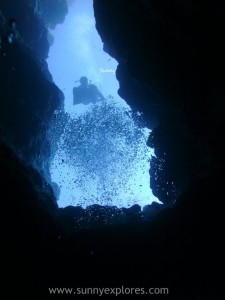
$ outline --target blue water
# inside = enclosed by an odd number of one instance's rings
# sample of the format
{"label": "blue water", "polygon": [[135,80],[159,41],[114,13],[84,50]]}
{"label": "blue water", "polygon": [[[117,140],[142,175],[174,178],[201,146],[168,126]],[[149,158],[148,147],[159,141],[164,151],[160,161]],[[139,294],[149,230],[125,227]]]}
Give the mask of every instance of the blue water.
{"label": "blue water", "polygon": [[[141,125],[140,116],[134,117],[129,106],[116,94],[119,87],[115,74],[118,63],[103,51],[103,44],[95,28],[95,23],[92,0],[78,0],[69,6],[69,12],[64,23],[58,26],[51,33],[54,37],[54,43],[50,50],[47,62],[54,81],[65,94],[65,116],[60,115],[52,126],[51,135],[52,140],[57,138],[58,149],[51,166],[51,175],[52,181],[57,183],[60,188],[58,203],[60,207],[80,205],[85,208],[89,205],[96,204],[124,207],[129,207],[136,203],[142,207],[155,201],[159,202],[152,192],[149,186],[149,161],[154,153],[153,149],[146,146],[150,130]],[[87,76],[89,80],[98,86],[107,101],[96,104],[85,105],[81,104],[73,106],[72,90],[81,76]],[[64,129],[58,136],[60,128]]]}

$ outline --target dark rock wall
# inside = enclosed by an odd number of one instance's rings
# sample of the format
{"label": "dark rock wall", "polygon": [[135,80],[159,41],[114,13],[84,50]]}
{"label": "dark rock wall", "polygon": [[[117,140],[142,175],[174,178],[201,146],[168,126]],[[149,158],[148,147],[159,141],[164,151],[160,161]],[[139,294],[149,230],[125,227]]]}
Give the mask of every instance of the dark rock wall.
{"label": "dark rock wall", "polygon": [[[43,22],[35,9],[24,0],[19,1],[12,0],[1,2],[0,10],[1,14],[1,44],[0,67],[0,90],[1,94],[0,105],[0,127],[5,139],[14,149],[26,163],[34,166],[48,177],[48,166],[50,158],[52,154],[49,142],[46,137],[49,122],[56,108],[63,109],[63,94],[53,82],[45,61],[48,55],[49,47],[47,36],[48,32]],[[14,35],[13,43],[8,43],[7,36],[11,30]],[[16,29],[10,28],[9,23],[12,18],[16,21]]]}
{"label": "dark rock wall", "polygon": [[57,24],[62,24],[65,19],[65,17],[68,12],[68,8],[67,1],[63,0],[27,0],[27,1],[33,8],[35,12],[41,19],[45,24],[47,28],[49,28],[54,29]]}
{"label": "dark rock wall", "polygon": [[15,1],[17,0],[3,1],[1,3],[1,12],[5,19],[7,25],[8,21],[12,18],[16,20],[17,24],[18,37],[17,38],[24,44],[28,47],[40,57],[44,59],[48,56],[49,47],[48,42],[46,37],[47,35],[47,29],[43,26],[43,22],[38,15],[33,7],[29,5],[27,0]]}
{"label": "dark rock wall", "polygon": [[225,9],[223,1],[179,1],[175,0],[167,1],[152,0],[114,1],[94,0],[96,27],[103,40],[106,51],[117,59],[119,63],[117,77],[120,83],[119,93],[131,106],[144,112],[146,119],[153,131],[149,139],[149,145],[155,149],[156,158],[151,161],[151,186],[156,196],[165,203],[172,203],[174,196],[187,188],[195,178],[207,176],[212,172],[216,172],[224,167],[224,148],[223,144],[225,113],[224,99],[225,95],[225,60],[224,56],[225,48],[223,41],[223,33],[225,26]]}
{"label": "dark rock wall", "polygon": [[[169,295],[162,296],[169,299],[199,299],[203,298],[222,299],[223,292],[222,260],[223,254],[223,214],[219,204],[222,199],[219,187],[224,183],[220,173],[211,177],[209,186],[208,180],[197,180],[173,207],[162,210],[158,215],[141,221],[137,215],[140,208],[134,207],[129,211],[125,212],[129,222],[121,222],[121,215],[118,223],[111,225],[104,221],[105,216],[103,208],[89,208],[84,215],[84,210],[76,208],[57,209],[51,189],[37,172],[21,163],[10,149],[0,144],[1,199],[2,223],[1,269],[4,276],[2,280],[2,291],[11,296],[49,296],[48,287],[55,287],[85,288],[94,287],[143,287],[147,289],[151,287],[169,287]],[[79,216],[82,224],[82,218],[90,218],[91,209],[93,214],[89,229],[85,227],[80,228],[74,219]],[[116,209],[108,209],[108,214],[116,213]],[[212,205],[212,199],[218,199],[218,204]]]}
{"label": "dark rock wall", "polygon": [[[0,140],[0,169],[1,179],[0,183],[1,197],[1,208],[2,244],[1,259],[2,271],[4,275],[4,291],[9,295],[20,295],[28,293],[32,290],[38,277],[41,276],[40,268],[43,268],[44,257],[48,256],[50,264],[51,256],[49,256],[53,251],[54,244],[57,239],[57,225],[56,221],[57,209],[56,201],[51,188],[45,181],[37,171],[21,162],[12,150],[6,146]],[[13,287],[9,288],[12,283]]]}

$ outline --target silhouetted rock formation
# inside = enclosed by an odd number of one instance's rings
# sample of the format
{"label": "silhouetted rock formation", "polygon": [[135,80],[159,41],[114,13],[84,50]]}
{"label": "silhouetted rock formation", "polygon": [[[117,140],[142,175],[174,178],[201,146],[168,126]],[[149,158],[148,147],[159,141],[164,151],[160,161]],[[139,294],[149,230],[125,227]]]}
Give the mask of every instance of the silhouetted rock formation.
{"label": "silhouetted rock formation", "polygon": [[63,23],[68,12],[68,8],[67,1],[65,0],[28,0],[27,2],[32,6],[35,12],[44,23],[47,28],[54,29],[57,24],[59,24]]}
{"label": "silhouetted rock formation", "polygon": [[[117,76],[120,83],[119,93],[131,106],[143,111],[148,122],[154,128],[149,140],[149,145],[155,149],[156,158],[151,161],[151,186],[156,196],[165,203],[173,201],[174,195],[186,189],[194,178],[203,177],[224,168],[224,149],[223,140],[225,125],[225,86],[225,60],[224,56],[225,48],[223,41],[223,32],[225,25],[225,11],[224,4],[219,1],[179,1],[175,0],[167,1],[152,0],[114,1],[94,0],[95,7],[96,25],[104,43],[105,50],[119,61]],[[174,193],[172,181],[177,189]],[[139,91],[135,97],[134,90]],[[169,188],[165,187],[168,181]]]}
{"label": "silhouetted rock formation", "polygon": [[[0,88],[1,92],[0,115],[0,127],[5,139],[12,145],[17,153],[29,164],[34,166],[47,175],[49,161],[52,153],[50,149],[49,142],[46,137],[48,124],[53,115],[55,109],[59,108],[63,109],[63,94],[55,85],[47,68],[47,64],[45,60],[48,54],[49,48],[47,37],[47,30],[41,20],[37,16],[32,8],[24,0],[18,1],[11,0],[1,3],[1,33],[2,37],[0,63]],[[14,42],[10,44],[5,40],[5,36],[9,30],[8,25],[8,20],[13,17],[16,21],[17,25]]]}
{"label": "silhouetted rock formation", "polygon": [[[118,222],[111,224],[103,221],[107,214],[118,214],[118,209],[112,208],[107,209],[99,206],[91,207],[87,210],[69,207],[65,209],[58,210],[55,203],[51,188],[35,170],[26,167],[8,148],[1,144],[0,149],[1,192],[3,196],[2,207],[3,239],[4,243],[2,256],[5,260],[1,267],[4,274],[4,287],[9,294],[26,295],[40,294],[48,296],[48,287],[120,287],[121,285],[133,287],[167,287],[171,290],[168,299],[189,299],[211,295],[218,299],[221,294],[219,287],[223,280],[218,274],[223,253],[223,215],[218,210],[221,195],[219,187],[224,183],[221,174],[210,177],[210,186],[207,180],[199,180],[195,182],[186,194],[182,196],[173,208],[163,210],[153,218],[147,218],[144,222],[140,222],[140,212],[138,207],[134,207],[129,210],[122,210],[123,216],[119,215]],[[212,199],[218,199],[218,205],[212,205]],[[84,226],[79,226],[83,221],[77,224],[78,219],[84,219]]]}

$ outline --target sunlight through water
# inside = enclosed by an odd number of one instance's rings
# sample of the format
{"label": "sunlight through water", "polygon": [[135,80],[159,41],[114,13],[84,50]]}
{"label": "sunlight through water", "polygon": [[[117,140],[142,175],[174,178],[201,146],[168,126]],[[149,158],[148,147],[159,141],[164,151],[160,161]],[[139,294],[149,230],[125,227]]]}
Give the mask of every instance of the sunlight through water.
{"label": "sunlight through water", "polygon": [[[140,113],[134,113],[126,103],[117,93],[119,85],[115,75],[118,62],[103,51],[103,44],[95,27],[95,23],[92,0],[78,0],[70,2],[68,14],[63,24],[59,25],[49,33],[54,37],[54,42],[51,46],[47,62],[55,83],[63,92],[65,96],[65,113],[56,111],[50,127],[49,133],[50,141],[58,147],[51,165],[51,178],[60,188],[58,204],[62,208],[70,205],[86,207],[93,204],[107,205],[121,207],[129,207],[138,203],[141,207],[150,204],[154,201],[159,202],[150,189],[149,162],[154,151],[146,145],[150,130],[144,127]],[[105,99],[95,104],[91,103],[86,105],[82,104],[73,105],[73,95],[72,91],[75,86],[79,86],[79,80],[81,76],[86,76],[91,84],[96,86]]]}

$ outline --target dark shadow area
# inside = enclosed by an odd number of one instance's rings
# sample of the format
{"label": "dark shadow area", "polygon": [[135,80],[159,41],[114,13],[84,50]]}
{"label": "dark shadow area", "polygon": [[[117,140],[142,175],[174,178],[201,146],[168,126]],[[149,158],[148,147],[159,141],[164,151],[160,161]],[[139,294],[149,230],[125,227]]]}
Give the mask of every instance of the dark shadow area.
{"label": "dark shadow area", "polygon": [[[155,149],[156,158],[151,161],[151,187],[154,194],[168,207],[162,210],[159,205],[153,204],[141,212],[139,206],[119,210],[114,207],[108,208],[95,205],[85,210],[78,207],[58,208],[52,188],[47,181],[49,163],[56,150],[53,144],[50,148],[46,135],[49,120],[53,118],[55,109],[63,109],[63,96],[61,91],[55,86],[44,62],[49,49],[47,27],[64,19],[67,11],[66,1],[40,1],[1,1],[0,8],[0,91],[1,95],[0,122],[1,133],[0,152],[2,231],[2,272],[4,276],[3,289],[9,296],[49,296],[48,287],[147,287],[169,287],[169,295],[163,296],[172,299],[200,299],[209,297],[222,300],[224,279],[222,265],[224,237],[223,213],[221,208],[224,197],[224,127],[225,67],[223,38],[225,25],[225,7],[218,1],[170,1],[148,0],[144,1],[95,0],[94,4],[97,28],[109,53],[119,61],[117,76],[120,83],[119,93],[133,108],[143,112],[146,121],[153,129],[148,144]],[[180,194],[174,204],[174,193]],[[16,28],[12,27],[12,17],[16,22]],[[50,2],[54,2],[54,13]],[[37,11],[37,3],[42,9]]]}

